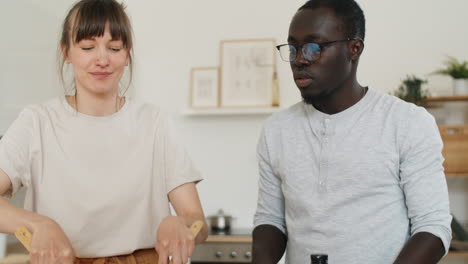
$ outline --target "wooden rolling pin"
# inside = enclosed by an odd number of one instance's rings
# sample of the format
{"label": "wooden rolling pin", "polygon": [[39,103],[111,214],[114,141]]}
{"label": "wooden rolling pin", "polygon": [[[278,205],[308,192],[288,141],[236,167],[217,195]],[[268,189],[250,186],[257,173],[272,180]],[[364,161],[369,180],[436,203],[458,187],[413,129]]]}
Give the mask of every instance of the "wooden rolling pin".
{"label": "wooden rolling pin", "polygon": [[[30,253],[31,250],[32,235],[31,233],[26,227],[20,227],[15,231],[15,235],[17,238]],[[193,223],[192,224],[190,228],[191,231],[193,236],[196,237],[204,225],[202,221],[198,220]]]}

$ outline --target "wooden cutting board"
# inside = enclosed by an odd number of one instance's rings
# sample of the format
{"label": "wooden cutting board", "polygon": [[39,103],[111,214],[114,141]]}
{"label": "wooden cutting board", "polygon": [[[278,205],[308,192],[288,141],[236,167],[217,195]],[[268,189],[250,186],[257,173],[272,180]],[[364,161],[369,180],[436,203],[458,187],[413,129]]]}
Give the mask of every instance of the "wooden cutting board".
{"label": "wooden cutting board", "polygon": [[445,173],[454,173],[461,174],[465,173],[468,175],[468,125],[453,125],[451,126],[439,126],[439,128],[443,142],[444,142],[443,155],[445,159],[444,163]]}

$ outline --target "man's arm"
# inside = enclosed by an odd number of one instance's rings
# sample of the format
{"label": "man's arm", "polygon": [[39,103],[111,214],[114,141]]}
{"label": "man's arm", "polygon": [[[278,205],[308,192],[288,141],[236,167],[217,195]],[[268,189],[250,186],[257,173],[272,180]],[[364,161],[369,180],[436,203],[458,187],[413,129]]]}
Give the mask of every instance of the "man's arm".
{"label": "man's arm", "polygon": [[259,166],[259,186],[257,209],[254,218],[254,224],[255,228],[253,232],[253,264],[276,264],[281,258],[285,251],[287,240],[287,230],[285,220],[285,199],[281,188],[282,180],[273,168],[264,128],[257,147],[257,155]]}
{"label": "man's arm", "polygon": [[443,257],[445,253],[445,249],[443,244],[441,240],[437,237],[432,234],[424,232],[422,232],[414,235],[407,243],[397,258],[394,264],[428,264],[437,263]]}
{"label": "man's arm", "polygon": [[421,108],[417,108],[410,112],[406,129],[401,130],[403,141],[400,150],[400,185],[404,193],[411,229],[411,237],[401,251],[394,263],[401,264],[411,263],[416,264],[422,263],[427,264],[435,264],[441,259],[449,248],[451,237],[450,223],[452,218],[450,214],[447,184],[443,170],[442,141],[434,118]]}
{"label": "man's arm", "polygon": [[275,264],[279,262],[283,255],[285,251],[287,242],[287,236],[274,226],[270,225],[259,225],[254,229],[253,234],[253,255],[252,264]]}

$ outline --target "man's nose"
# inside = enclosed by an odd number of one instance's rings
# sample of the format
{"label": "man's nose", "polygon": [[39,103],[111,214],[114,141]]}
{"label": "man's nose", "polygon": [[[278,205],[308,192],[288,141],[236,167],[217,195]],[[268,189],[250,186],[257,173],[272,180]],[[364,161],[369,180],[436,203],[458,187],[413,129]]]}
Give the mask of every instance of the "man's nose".
{"label": "man's nose", "polygon": [[304,55],[303,49],[301,48],[297,50],[297,52],[295,60],[294,59],[293,64],[297,66],[301,66],[310,64],[310,60],[306,59]]}

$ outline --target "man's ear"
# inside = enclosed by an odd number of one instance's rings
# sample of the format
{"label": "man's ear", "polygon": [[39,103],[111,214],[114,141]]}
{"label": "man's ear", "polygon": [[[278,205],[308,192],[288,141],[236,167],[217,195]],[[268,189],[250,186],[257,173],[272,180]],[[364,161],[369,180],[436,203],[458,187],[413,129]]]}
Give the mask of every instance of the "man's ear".
{"label": "man's ear", "polygon": [[350,40],[349,42],[350,58],[355,61],[358,60],[364,49],[364,42],[361,40]]}

